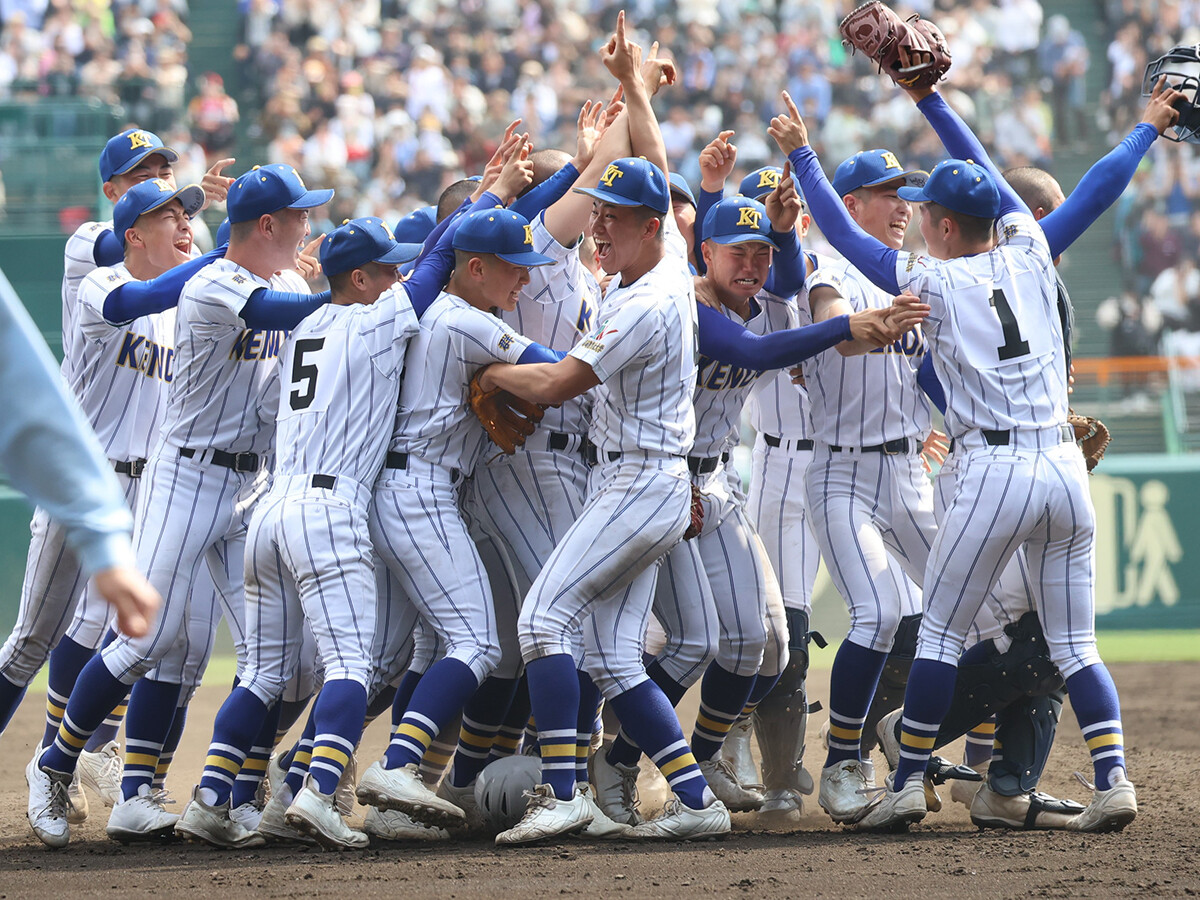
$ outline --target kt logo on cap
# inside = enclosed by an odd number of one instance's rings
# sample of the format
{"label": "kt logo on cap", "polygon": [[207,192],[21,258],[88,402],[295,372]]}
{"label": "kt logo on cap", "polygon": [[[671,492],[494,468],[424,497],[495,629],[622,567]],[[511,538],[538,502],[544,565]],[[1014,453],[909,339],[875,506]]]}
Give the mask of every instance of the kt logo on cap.
{"label": "kt logo on cap", "polygon": [[613,183],[616,178],[623,177],[623,173],[616,165],[610,164],[607,168],[600,180],[601,184],[607,187],[612,187]]}
{"label": "kt logo on cap", "polygon": [[742,207],[739,211],[739,218],[737,222],[737,226],[748,226],[753,229],[759,230],[762,213],[750,207]]}
{"label": "kt logo on cap", "polygon": [[760,174],[758,184],[759,189],[768,187],[773,188],[778,187],[780,181],[781,173],[772,169],[765,169]]}

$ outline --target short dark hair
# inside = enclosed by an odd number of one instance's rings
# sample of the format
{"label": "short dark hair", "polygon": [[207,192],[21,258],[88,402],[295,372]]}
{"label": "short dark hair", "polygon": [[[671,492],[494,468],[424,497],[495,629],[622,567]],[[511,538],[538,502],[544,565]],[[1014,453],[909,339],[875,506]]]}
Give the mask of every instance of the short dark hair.
{"label": "short dark hair", "polygon": [[521,192],[522,196],[561,170],[573,158],[563,150],[552,148],[547,149],[537,150],[530,154],[529,159],[534,168],[532,182]]}
{"label": "short dark hair", "polygon": [[327,275],[332,295],[336,298],[340,294],[345,291],[349,283],[351,276],[356,267],[349,270],[332,275]]}
{"label": "short dark hair", "polygon": [[478,181],[467,179],[462,179],[445,188],[439,198],[436,213],[436,219],[439,223],[457,209],[474,191],[478,185]]}
{"label": "short dark hair", "polygon": [[1059,187],[1056,180],[1049,172],[1035,166],[1021,166],[1008,169],[1003,173],[1003,177],[1031,211],[1042,207],[1048,214],[1058,205],[1058,196],[1055,189]]}
{"label": "short dark hair", "polygon": [[964,238],[973,243],[978,243],[990,240],[994,230],[994,219],[969,215],[957,212],[932,201],[926,201],[928,214],[936,221],[947,218],[955,222]]}

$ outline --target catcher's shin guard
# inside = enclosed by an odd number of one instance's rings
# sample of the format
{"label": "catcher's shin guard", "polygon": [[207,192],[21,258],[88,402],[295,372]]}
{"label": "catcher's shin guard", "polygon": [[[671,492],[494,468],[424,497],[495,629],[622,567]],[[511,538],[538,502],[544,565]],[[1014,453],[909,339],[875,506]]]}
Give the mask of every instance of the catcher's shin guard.
{"label": "catcher's shin guard", "polygon": [[918,634],[922,616],[915,614],[901,619],[890,651],[888,655],[865,720],[860,746],[864,752],[872,749],[877,745],[876,727],[879,721],[890,712],[902,706],[908,677],[915,657]]}
{"label": "catcher's shin guard", "polygon": [[1066,691],[1064,686],[1048,694],[1032,697],[1023,697],[996,713],[996,748],[989,770],[989,785],[996,793],[1007,796],[1018,796],[1036,789],[1046,765],[1056,732]]}
{"label": "catcher's shin guard", "polygon": [[817,640],[819,646],[824,646],[824,639],[810,634],[808,614],[800,610],[786,609],[790,659],[774,688],[761,702],[753,714],[752,719],[761,755],[763,783],[766,790],[790,790],[810,795],[814,788],[812,778],[802,767],[808,711],[805,682],[809,661],[808,646],[811,640]]}

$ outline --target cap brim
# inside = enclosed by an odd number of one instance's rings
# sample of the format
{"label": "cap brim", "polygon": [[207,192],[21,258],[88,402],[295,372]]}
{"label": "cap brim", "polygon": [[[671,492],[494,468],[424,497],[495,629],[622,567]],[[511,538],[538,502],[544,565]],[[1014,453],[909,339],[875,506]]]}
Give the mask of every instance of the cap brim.
{"label": "cap brim", "polygon": [[506,253],[500,253],[494,254],[499,258],[511,264],[528,267],[534,267],[546,265],[553,263],[554,259],[548,256],[532,251],[524,251],[526,252],[512,254]]}
{"label": "cap brim", "polygon": [[910,170],[899,175],[891,176],[878,179],[864,184],[863,187],[872,187],[903,180],[905,187],[922,187],[928,178],[928,173],[922,170]]}
{"label": "cap brim", "polygon": [[382,256],[375,259],[375,262],[388,265],[403,265],[413,261],[419,256],[424,244],[414,243],[398,243]]}
{"label": "cap brim", "polygon": [[931,199],[925,192],[923,185],[919,187],[906,185],[900,187],[897,192],[898,196],[902,199],[912,202],[925,202]]}
{"label": "cap brim", "polygon": [[329,202],[334,196],[334,189],[325,189],[323,190],[309,190],[295,201],[289,204],[286,208],[295,209],[308,209],[323,205]]}
{"label": "cap brim", "polygon": [[736,234],[717,237],[712,235],[708,239],[718,244],[729,245],[752,242],[763,243],[778,251],[779,247],[775,242],[764,236],[748,234]]}
{"label": "cap brim", "polygon": [[113,172],[113,175],[117,175],[126,174],[150,156],[155,155],[162,155],[168,163],[173,163],[179,160],[179,153],[170,147],[163,147],[153,148],[140,155],[135,157],[120,169]]}
{"label": "cap brim", "polygon": [[673,186],[670,191],[671,196],[690,203],[692,206],[697,207],[697,203],[693,195],[689,192],[685,192],[681,189]]}

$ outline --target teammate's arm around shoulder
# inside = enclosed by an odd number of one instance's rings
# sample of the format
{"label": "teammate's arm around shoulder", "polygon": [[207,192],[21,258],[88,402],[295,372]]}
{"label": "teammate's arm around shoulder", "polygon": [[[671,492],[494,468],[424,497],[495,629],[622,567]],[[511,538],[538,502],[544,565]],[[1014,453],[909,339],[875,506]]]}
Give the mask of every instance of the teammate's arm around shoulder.
{"label": "teammate's arm around shoulder", "polygon": [[498,363],[489,366],[483,370],[479,380],[485,391],[498,387],[532,402],[550,405],[560,404],[583,393],[599,384],[600,380],[589,364],[573,356],[567,356],[555,363],[537,363],[521,365]]}

